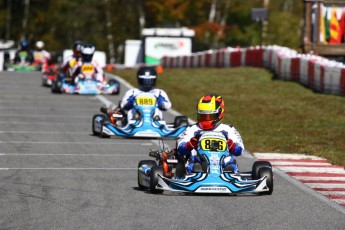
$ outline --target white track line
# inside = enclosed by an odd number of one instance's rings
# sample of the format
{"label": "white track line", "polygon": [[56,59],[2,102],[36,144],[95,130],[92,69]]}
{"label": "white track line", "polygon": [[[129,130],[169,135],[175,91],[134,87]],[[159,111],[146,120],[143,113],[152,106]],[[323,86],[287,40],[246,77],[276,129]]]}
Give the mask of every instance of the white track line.
{"label": "white track line", "polygon": [[[25,107],[19,106],[21,107],[15,106],[0,106],[0,110],[17,110],[21,111],[26,110],[43,111],[46,111],[50,113],[54,113],[54,111],[51,111],[50,108],[44,107],[36,107],[38,106],[32,107]],[[60,108],[57,110],[62,111],[93,111],[93,109],[91,108],[78,108],[72,107],[68,108],[64,107],[65,108]]]}
{"label": "white track line", "polygon": [[7,122],[0,121],[0,124],[18,125],[32,125],[30,124],[35,125],[52,125],[52,124],[56,125],[60,125],[77,126],[85,126],[85,123],[75,124],[77,123],[70,123],[54,122],[19,122],[13,121],[15,122],[9,121],[5,121]]}
{"label": "white track line", "polygon": [[0,131],[0,133],[11,133],[26,134],[30,134],[28,133],[35,134],[78,134],[89,135],[92,133],[90,132],[56,132],[40,131]]}
{"label": "white track line", "polygon": [[97,156],[101,157],[105,156],[118,157],[143,157],[143,154],[104,154],[87,154],[79,153],[81,154],[75,153],[56,154],[52,153],[0,153],[0,156]]}
{"label": "white track line", "polygon": [[[59,106],[72,105],[70,104],[75,105],[76,103],[77,102],[72,100],[72,101],[65,98],[67,100],[61,101],[56,101],[58,102],[53,104],[56,106]],[[0,103],[7,103],[16,104],[23,103],[22,101],[18,100],[0,100]],[[78,102],[78,106],[91,106],[89,107],[95,106],[98,104],[96,103],[84,103]],[[45,106],[43,105],[50,106],[52,105],[52,103],[45,103],[43,102],[38,105],[40,106]],[[5,105],[1,105],[2,107],[7,106]]]}
{"label": "white track line", "polygon": [[[0,114],[0,117],[33,117],[42,118],[40,117],[46,118],[57,117],[66,118],[66,115],[54,115],[38,114]],[[79,116],[73,115],[74,116],[68,115],[68,118],[90,118],[90,116],[83,116],[77,115]],[[53,124],[53,123],[54,122],[50,123]]]}
{"label": "white track line", "polygon": [[0,170],[138,170],[138,168],[0,168]]}
{"label": "white track line", "polygon": [[132,142],[128,143],[120,142],[112,142],[114,141],[106,142],[35,142],[15,141],[0,141],[0,144],[4,143],[5,144],[44,144],[76,144],[95,145],[141,145],[150,146],[153,144],[151,143],[146,143]]}

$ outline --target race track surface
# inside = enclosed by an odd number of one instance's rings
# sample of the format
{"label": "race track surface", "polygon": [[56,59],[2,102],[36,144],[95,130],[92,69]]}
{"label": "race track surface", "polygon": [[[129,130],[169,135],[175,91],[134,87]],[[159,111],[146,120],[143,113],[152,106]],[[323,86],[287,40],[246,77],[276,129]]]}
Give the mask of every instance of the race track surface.
{"label": "race track surface", "polygon": [[[42,87],[40,72],[0,72],[0,229],[314,229],[345,229],[345,213],[340,205],[324,201],[289,180],[281,173],[275,172],[274,183],[274,191],[271,196],[241,195],[234,196],[196,195],[177,194],[166,192],[161,195],[154,195],[137,189],[137,165],[140,160],[149,159],[148,154],[149,149],[158,149],[157,141],[146,139],[128,139],[120,138],[102,139],[92,135],[91,120],[102,104],[97,96],[60,95],[52,94],[50,88]],[[254,159],[247,154],[238,158],[241,172],[250,170]],[[107,100],[117,103],[121,96],[106,96]],[[166,121],[173,121],[173,115],[166,113]],[[176,143],[171,140],[164,142],[173,147]],[[123,94],[125,87],[121,87]]]}

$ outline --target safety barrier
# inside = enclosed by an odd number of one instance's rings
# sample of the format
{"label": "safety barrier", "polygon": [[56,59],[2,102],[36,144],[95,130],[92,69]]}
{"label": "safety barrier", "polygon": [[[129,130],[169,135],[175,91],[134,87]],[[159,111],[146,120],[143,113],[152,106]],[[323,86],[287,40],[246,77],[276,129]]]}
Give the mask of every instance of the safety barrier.
{"label": "safety barrier", "polygon": [[262,67],[270,69],[278,79],[297,82],[321,93],[345,96],[345,64],[334,61],[315,55],[297,53],[296,51],[289,48],[274,45],[272,46],[242,48],[235,48],[229,47],[217,50],[209,50],[201,52],[193,53],[187,56],[166,56],[161,59],[161,63],[164,68],[204,68],[209,67],[220,68],[246,66],[255,67]]}

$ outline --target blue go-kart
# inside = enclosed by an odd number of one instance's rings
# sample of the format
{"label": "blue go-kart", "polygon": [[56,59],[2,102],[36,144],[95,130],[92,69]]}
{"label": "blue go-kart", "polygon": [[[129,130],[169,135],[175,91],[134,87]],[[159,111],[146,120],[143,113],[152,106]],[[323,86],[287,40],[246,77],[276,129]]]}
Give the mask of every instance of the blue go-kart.
{"label": "blue go-kart", "polygon": [[184,116],[176,116],[174,122],[170,124],[163,120],[161,120],[154,116],[155,109],[157,108],[157,99],[152,93],[142,93],[136,96],[134,106],[136,110],[136,113],[132,120],[127,121],[126,115],[118,113],[108,114],[104,111],[101,111],[106,114],[97,114],[93,116],[92,123],[92,131],[94,135],[102,137],[118,136],[125,137],[133,137],[156,138],[177,138],[188,126],[188,118]]}
{"label": "blue go-kart", "polygon": [[202,169],[188,174],[185,168],[185,160],[179,156],[175,151],[169,151],[165,150],[159,151],[150,151],[149,155],[156,158],[156,160],[144,160],[139,162],[138,167],[138,184],[139,188],[150,191],[152,193],[161,193],[165,191],[188,193],[243,194],[241,193],[252,194],[271,195],[273,191],[273,173],[271,164],[266,161],[255,161],[252,167],[252,171],[248,172],[234,172],[232,167],[227,167],[223,168],[223,160],[229,153],[226,139],[222,132],[209,131],[202,133],[198,140],[198,148],[197,153],[201,160]]}
{"label": "blue go-kart", "polygon": [[58,77],[53,80],[52,85],[52,92],[55,93],[75,94],[86,95],[96,95],[100,94],[113,95],[119,94],[120,90],[120,83],[115,79],[111,79],[106,82],[105,77],[103,81],[97,81],[92,78],[92,75],[95,71],[94,67],[90,64],[83,64],[81,68],[81,72],[80,76],[81,76],[78,82],[74,82],[71,78],[66,77],[64,74],[60,74]]}

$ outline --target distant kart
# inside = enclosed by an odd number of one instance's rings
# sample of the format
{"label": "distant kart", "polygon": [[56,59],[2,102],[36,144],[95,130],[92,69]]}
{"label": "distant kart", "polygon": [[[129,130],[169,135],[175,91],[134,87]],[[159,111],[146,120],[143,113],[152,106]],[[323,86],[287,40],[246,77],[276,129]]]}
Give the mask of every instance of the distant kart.
{"label": "distant kart", "polygon": [[29,53],[26,51],[20,51],[18,54],[18,59],[15,60],[17,60],[16,63],[12,63],[10,60],[9,54],[6,55],[6,57],[4,57],[5,61],[4,69],[8,71],[38,71],[40,67],[37,63],[33,63],[29,62]]}
{"label": "distant kart", "polygon": [[76,83],[71,81],[71,79],[66,78],[65,75],[61,74],[53,80],[52,87],[52,92],[55,93],[78,94],[88,95],[89,94],[94,95],[101,94],[105,94],[112,95],[119,94],[120,90],[120,83],[115,79],[111,79],[108,81],[105,80],[101,82],[95,80],[91,77],[94,72],[94,67],[90,64],[84,64],[82,67],[82,71],[81,75],[85,77]]}
{"label": "distant kart", "polygon": [[[168,138],[176,138],[188,127],[188,118],[184,116],[176,116],[173,124],[167,124],[166,121],[157,119],[153,117],[154,112],[157,107],[156,97],[152,94],[148,93],[141,93],[135,97],[135,106],[137,113],[135,117],[126,124],[123,125],[124,120],[128,120],[121,114],[115,113],[110,115],[106,114],[97,114],[93,116],[92,123],[92,130],[94,135],[102,137],[118,136],[125,137],[138,137],[157,138],[161,137]],[[101,111],[105,113],[107,111]]]}
{"label": "distant kart", "polygon": [[246,193],[267,195],[271,195],[273,191],[273,173],[271,164],[266,161],[255,161],[252,167],[252,171],[248,172],[242,172],[234,173],[231,167],[222,167],[223,160],[229,153],[226,139],[222,133],[210,131],[201,135],[198,142],[198,154],[202,162],[202,170],[188,175],[185,169],[185,160],[179,157],[176,151],[169,151],[165,150],[159,151],[150,151],[149,155],[156,158],[156,161],[152,160],[143,160],[138,163],[138,184],[139,188],[148,190],[152,193],[161,193],[165,190],[167,191],[187,193],[214,193],[233,194]]}

